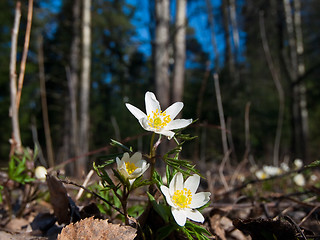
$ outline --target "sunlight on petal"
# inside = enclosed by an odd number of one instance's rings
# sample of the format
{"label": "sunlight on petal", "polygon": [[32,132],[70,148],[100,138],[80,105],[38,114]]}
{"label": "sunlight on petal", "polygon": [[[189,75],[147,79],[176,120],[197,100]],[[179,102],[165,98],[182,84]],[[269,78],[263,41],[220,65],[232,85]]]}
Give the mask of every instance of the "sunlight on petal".
{"label": "sunlight on petal", "polygon": [[169,192],[169,188],[163,185],[161,186],[160,187],[161,191],[164,195],[168,204],[173,207],[174,207],[174,205],[171,199],[170,193]]}
{"label": "sunlight on petal", "polygon": [[188,218],[194,221],[203,223],[205,219],[204,218],[202,214],[197,210],[193,210],[189,209],[184,211],[186,212],[185,213]]}
{"label": "sunlight on petal", "polygon": [[172,214],[174,218],[178,225],[183,226],[184,226],[186,222],[186,218],[185,211],[176,209],[177,208],[173,208],[171,209],[172,213]]}
{"label": "sunlight on petal", "polygon": [[128,103],[125,104],[129,111],[139,120],[143,118],[147,118],[146,114],[136,107]]}
{"label": "sunlight on petal", "polygon": [[145,95],[145,99],[146,111],[147,115],[151,115],[152,113],[153,110],[155,112],[158,108],[160,111],[160,105],[154,94],[155,93],[149,92],[148,91]]}
{"label": "sunlight on petal", "polygon": [[191,124],[193,120],[191,119],[177,119],[172,121],[166,126],[166,130],[170,130],[179,129],[183,128]]}
{"label": "sunlight on petal", "polygon": [[184,184],[184,187],[191,190],[192,193],[195,193],[199,186],[200,182],[200,176],[196,174],[193,175],[187,178]]}
{"label": "sunlight on petal", "polygon": [[178,102],[174,103],[170,106],[164,111],[167,115],[170,115],[171,119],[173,119],[179,114],[182,109],[184,105],[182,102]]}
{"label": "sunlight on petal", "polygon": [[193,195],[191,203],[189,207],[192,208],[197,208],[201,207],[207,203],[209,200],[210,202],[210,197],[211,193],[209,192],[199,192],[201,193],[197,193]]}

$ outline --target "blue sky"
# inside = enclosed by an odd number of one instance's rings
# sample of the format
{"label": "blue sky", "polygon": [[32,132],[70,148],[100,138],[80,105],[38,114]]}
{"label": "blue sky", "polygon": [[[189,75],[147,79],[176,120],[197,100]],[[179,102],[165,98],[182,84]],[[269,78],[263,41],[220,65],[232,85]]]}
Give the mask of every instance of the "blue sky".
{"label": "blue sky", "polygon": [[[200,1],[188,1],[188,5],[187,18],[189,26],[195,29],[195,35],[204,50],[209,53],[212,61],[213,62],[214,57],[210,31],[208,27],[208,22],[206,2],[205,0]],[[134,40],[137,42],[138,48],[147,55],[151,55],[151,49],[149,29],[149,0],[127,0],[128,3],[132,5],[137,7],[136,13],[132,23],[136,27],[137,35]],[[45,3],[41,0],[42,7],[49,8],[54,14],[60,11],[61,4],[63,0],[54,0]],[[218,50],[220,54],[224,51],[225,46],[224,41],[224,37],[223,32],[218,29],[219,25],[215,25],[216,41],[218,44]],[[212,0],[212,5],[214,10],[219,10],[219,6],[221,5],[221,0]],[[175,8],[175,1],[170,1],[172,2],[171,7],[172,18],[174,18]],[[243,37],[243,32],[239,35]]]}

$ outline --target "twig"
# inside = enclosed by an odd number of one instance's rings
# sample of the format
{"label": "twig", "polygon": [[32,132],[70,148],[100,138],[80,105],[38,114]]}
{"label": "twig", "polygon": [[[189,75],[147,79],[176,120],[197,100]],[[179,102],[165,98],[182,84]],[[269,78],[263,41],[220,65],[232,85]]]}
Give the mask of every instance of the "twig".
{"label": "twig", "polygon": [[20,71],[19,75],[18,84],[16,104],[17,110],[19,109],[21,94],[24,78],[25,69],[28,51],[30,38],[31,28],[32,21],[33,7],[33,0],[29,0],[28,7],[27,25],[26,30],[24,46],[21,62],[20,67]]}
{"label": "twig", "polygon": [[301,230],[301,229],[298,225],[293,219],[286,215],[286,216],[283,217],[289,222],[292,223],[301,235],[302,236],[304,240],[307,240],[306,236],[304,234]]}
{"label": "twig", "polygon": [[[222,129],[226,129],[225,119],[224,118],[224,114],[221,96],[219,81],[219,77],[218,73],[214,73],[213,76],[215,88],[216,97],[217,101],[220,124]],[[228,158],[226,160],[230,159],[229,158],[228,147],[226,131],[222,130],[221,133],[224,156]]]}
{"label": "twig", "polygon": [[96,193],[83,186],[68,180],[59,180],[63,183],[73,185],[81,188],[98,198],[106,203],[111,207],[117,211],[122,215],[124,215],[124,213],[118,208],[114,206],[113,205],[112,203],[107,200]]}
{"label": "twig", "polygon": [[46,93],[46,89],[44,64],[43,43],[43,38],[40,34],[38,37],[38,58],[39,72],[40,90],[41,102],[42,110],[43,122],[45,135],[47,154],[49,168],[50,167],[54,166],[54,155],[53,151],[51,133],[48,112]]}
{"label": "twig", "polygon": [[298,225],[301,226],[312,214],[312,213],[320,207],[320,204],[319,204],[313,208],[308,214],[308,215],[303,218]]}
{"label": "twig", "polygon": [[229,156],[231,152],[230,149],[225,155],[219,167],[219,174],[221,181],[223,184],[225,189],[227,190],[231,189],[230,188],[225,178],[223,173],[224,167],[226,163],[229,158]]}
{"label": "twig", "polygon": [[[94,171],[92,168],[87,175],[84,182],[83,181],[83,186],[86,187],[88,183],[94,172]],[[81,188],[78,193],[75,199],[78,200],[79,200],[83,193],[84,189],[82,188]]]}

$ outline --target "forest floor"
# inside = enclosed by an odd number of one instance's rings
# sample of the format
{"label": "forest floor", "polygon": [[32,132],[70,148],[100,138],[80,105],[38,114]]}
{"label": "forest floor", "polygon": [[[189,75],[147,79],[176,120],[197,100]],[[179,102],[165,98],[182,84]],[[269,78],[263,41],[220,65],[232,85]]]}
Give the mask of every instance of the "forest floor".
{"label": "forest floor", "polygon": [[[320,213],[320,173],[316,168],[293,170],[258,179],[255,174],[258,170],[250,170],[243,166],[231,167],[212,164],[208,164],[205,171],[201,171],[205,178],[201,183],[198,191],[211,191],[211,204],[201,211],[205,217],[203,225],[212,235],[208,239],[235,240],[267,240],[274,239],[281,240],[320,239],[320,223],[318,218]],[[3,201],[0,207],[0,240],[14,239],[18,240],[45,239],[56,239],[64,226],[70,227],[59,237],[65,239],[134,239],[136,230],[132,227],[124,227],[118,212],[97,198],[94,193],[98,193],[116,206],[120,208],[120,204],[107,193],[99,191],[99,177],[94,173],[86,184],[87,188],[81,195],[77,197],[80,188],[75,185],[82,185],[84,180],[70,179],[62,176],[58,179],[64,179],[63,183],[55,177],[50,177],[45,181],[34,181],[23,185],[5,180],[8,175],[4,171],[0,175],[1,182],[6,182],[3,193]],[[149,203],[144,191],[137,190],[129,197],[129,204],[132,210],[130,214],[135,217],[142,213],[142,209]],[[296,183],[295,176],[299,174],[303,174],[304,184]],[[172,235],[166,239],[187,239],[180,235]],[[83,219],[76,224],[68,224]],[[108,221],[98,220],[94,219],[108,219]]]}

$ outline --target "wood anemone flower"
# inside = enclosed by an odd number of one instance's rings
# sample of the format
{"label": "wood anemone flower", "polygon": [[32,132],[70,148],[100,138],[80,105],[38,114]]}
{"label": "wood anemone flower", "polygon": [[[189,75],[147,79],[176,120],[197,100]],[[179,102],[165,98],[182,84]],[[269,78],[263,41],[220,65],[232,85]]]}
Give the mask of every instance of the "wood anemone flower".
{"label": "wood anemone flower", "polygon": [[177,172],[169,184],[169,188],[163,185],[160,187],[161,191],[165,197],[167,202],[171,207],[171,211],[174,218],[178,225],[184,226],[187,218],[188,218],[194,221],[203,223],[204,219],[203,215],[196,209],[203,206],[210,201],[211,192],[203,192],[195,193],[199,185],[200,181],[200,175],[195,174],[187,178],[185,182],[183,182],[183,176],[181,172]]}
{"label": "wood anemone flower", "polygon": [[135,179],[139,177],[148,169],[149,165],[146,161],[142,159],[142,154],[139,152],[134,153],[131,158],[127,152],[125,152],[121,160],[118,157],[116,158],[117,168],[119,172],[124,178],[128,179],[131,185],[135,180]]}
{"label": "wood anemone flower", "polygon": [[175,133],[171,130],[184,128],[185,127],[192,123],[192,119],[174,119],[179,113],[183,107],[183,102],[178,102],[174,103],[170,106],[164,111],[162,111],[159,103],[155,96],[153,92],[146,92],[145,97],[146,114],[136,107],[126,102],[126,106],[131,113],[137,118],[140,124],[145,130],[150,131],[167,136],[170,140],[174,135]]}

